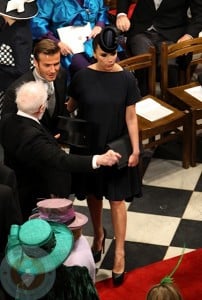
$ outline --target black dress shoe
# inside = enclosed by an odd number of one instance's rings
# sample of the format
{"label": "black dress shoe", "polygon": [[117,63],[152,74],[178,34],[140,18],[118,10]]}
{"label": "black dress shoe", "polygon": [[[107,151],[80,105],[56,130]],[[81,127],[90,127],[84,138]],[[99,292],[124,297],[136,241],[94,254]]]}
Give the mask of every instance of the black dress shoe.
{"label": "black dress shoe", "polygon": [[118,286],[122,284],[124,280],[124,277],[125,271],[121,273],[116,273],[112,272],[112,281],[115,286]]}
{"label": "black dress shoe", "polygon": [[99,251],[94,252],[93,248],[92,250],[93,258],[95,263],[99,262],[101,259],[102,249]]}

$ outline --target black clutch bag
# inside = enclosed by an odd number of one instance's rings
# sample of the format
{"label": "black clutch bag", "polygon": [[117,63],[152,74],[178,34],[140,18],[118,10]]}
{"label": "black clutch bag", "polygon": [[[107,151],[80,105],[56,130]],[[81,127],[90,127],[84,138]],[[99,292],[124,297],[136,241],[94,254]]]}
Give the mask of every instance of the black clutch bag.
{"label": "black clutch bag", "polygon": [[109,143],[107,145],[108,148],[113,150],[116,152],[120,153],[122,157],[121,158],[117,164],[117,168],[120,169],[127,166],[128,165],[128,161],[130,154],[131,156],[132,151],[132,147],[129,136],[130,135],[126,134]]}

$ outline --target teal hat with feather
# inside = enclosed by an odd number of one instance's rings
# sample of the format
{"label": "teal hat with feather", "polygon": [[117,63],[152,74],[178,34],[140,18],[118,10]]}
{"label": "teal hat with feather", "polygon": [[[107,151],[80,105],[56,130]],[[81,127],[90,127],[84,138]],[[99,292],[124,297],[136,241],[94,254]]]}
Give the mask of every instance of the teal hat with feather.
{"label": "teal hat with feather", "polygon": [[6,251],[6,257],[8,264],[20,273],[27,273],[35,275],[46,273],[56,269],[60,265],[64,262],[71,252],[73,245],[73,236],[71,231],[65,225],[54,222],[49,222],[39,219],[33,219],[26,222],[22,225],[12,225],[11,228]]}

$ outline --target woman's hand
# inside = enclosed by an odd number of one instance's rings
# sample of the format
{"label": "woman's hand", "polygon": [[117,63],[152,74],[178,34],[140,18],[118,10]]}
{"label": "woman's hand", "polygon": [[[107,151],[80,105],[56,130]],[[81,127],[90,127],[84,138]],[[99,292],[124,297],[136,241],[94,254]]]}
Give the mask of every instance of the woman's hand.
{"label": "woman's hand", "polygon": [[90,36],[89,34],[88,39],[95,38],[95,36],[99,34],[101,32],[102,28],[99,26],[95,26],[92,30]]}
{"label": "woman's hand", "polygon": [[75,111],[77,109],[78,105],[77,101],[73,98],[69,96],[65,103],[64,103],[68,112],[71,113]]}
{"label": "woman's hand", "polygon": [[60,41],[58,44],[59,48],[60,46],[60,51],[62,55],[66,56],[70,54],[73,54],[73,52],[70,47],[66,44],[64,42]]}
{"label": "woman's hand", "polygon": [[129,158],[128,163],[128,167],[134,167],[138,164],[139,160],[139,152],[135,153],[132,153]]}

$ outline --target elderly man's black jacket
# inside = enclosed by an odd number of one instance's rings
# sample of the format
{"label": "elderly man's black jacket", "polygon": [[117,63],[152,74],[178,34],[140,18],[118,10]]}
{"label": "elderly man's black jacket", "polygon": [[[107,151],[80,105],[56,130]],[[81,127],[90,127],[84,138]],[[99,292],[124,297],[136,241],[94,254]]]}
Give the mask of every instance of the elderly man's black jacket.
{"label": "elderly man's black jacket", "polygon": [[1,121],[0,133],[2,145],[4,149],[4,157],[6,165],[13,169],[16,174],[19,191],[19,196],[23,213],[28,210],[28,206],[33,208],[33,202],[37,203],[37,198],[48,198],[52,195],[59,197],[68,197],[71,192],[71,172],[83,172],[92,170],[92,156],[83,156],[70,154],[66,154],[60,147],[55,139],[43,126],[32,119],[14,114],[7,114]]}

